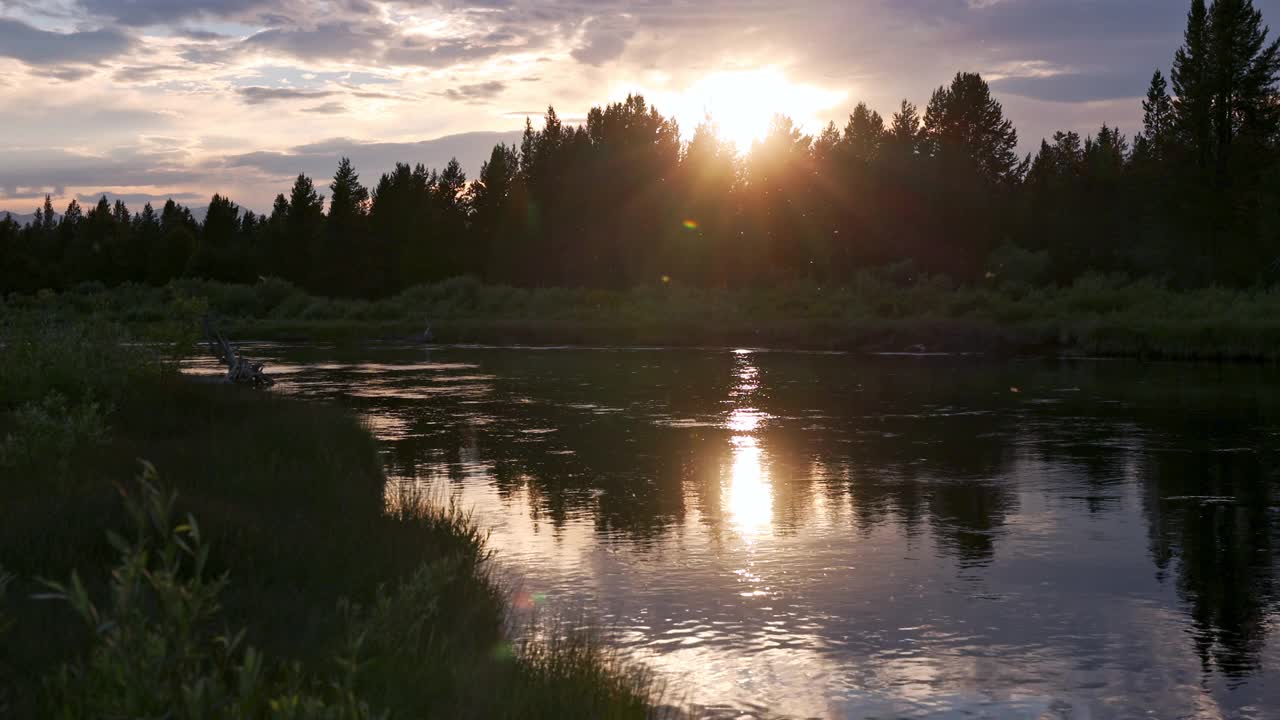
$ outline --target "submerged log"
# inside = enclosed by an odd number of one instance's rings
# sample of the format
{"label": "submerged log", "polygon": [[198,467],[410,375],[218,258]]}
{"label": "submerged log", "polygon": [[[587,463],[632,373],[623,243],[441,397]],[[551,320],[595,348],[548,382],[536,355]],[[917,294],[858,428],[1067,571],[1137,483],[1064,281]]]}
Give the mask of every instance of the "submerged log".
{"label": "submerged log", "polygon": [[274,380],[263,372],[264,363],[255,363],[243,357],[235,346],[213,327],[207,314],[203,319],[206,340],[210,351],[227,369],[226,382],[251,385],[255,387],[268,387],[274,384]]}

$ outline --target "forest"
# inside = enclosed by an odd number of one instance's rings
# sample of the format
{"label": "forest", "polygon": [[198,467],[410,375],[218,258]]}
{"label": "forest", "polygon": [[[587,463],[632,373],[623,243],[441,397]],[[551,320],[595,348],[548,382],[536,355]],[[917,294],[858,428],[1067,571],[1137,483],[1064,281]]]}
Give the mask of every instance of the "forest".
{"label": "forest", "polygon": [[709,288],[746,288],[804,282],[840,286],[860,270],[879,268],[906,285],[926,276],[964,285],[1016,283],[1022,286],[1067,285],[1088,274],[1152,280],[1174,289],[1269,286],[1280,279],[1280,40],[1270,40],[1260,11],[1246,0],[1193,1],[1169,73],[1155,69],[1143,102],[1143,127],[1131,135],[1105,124],[1088,136],[1064,130],[1042,141],[1037,152],[1020,157],[1017,131],[979,73],[959,72],[920,108],[906,99],[888,119],[862,103],[845,122],[810,136],[781,114],[765,136],[742,155],[719,135],[710,117],[684,142],[678,124],[637,95],[591,110],[583,126],[565,125],[549,107],[540,130],[527,123],[520,147],[498,145],[473,181],[455,160],[441,170],[401,163],[367,187],[348,159],[340,162],[326,196],[303,174],[264,216],[243,209],[226,196],[214,195],[202,222],[177,202],[133,211],[119,200],[84,209],[74,200],[59,214],[48,197],[29,225],[0,220],[0,294],[70,289],[84,283],[162,285],[181,277],[237,283],[280,277],[317,296],[387,297],[415,285],[469,274],[487,283],[529,287],[627,288],[666,283]]}

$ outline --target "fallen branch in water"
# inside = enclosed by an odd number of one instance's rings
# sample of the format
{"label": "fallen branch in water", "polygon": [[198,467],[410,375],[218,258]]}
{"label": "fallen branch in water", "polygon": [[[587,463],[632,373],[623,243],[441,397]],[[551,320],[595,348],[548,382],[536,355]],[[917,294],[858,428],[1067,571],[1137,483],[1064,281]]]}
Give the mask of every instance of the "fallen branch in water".
{"label": "fallen branch in water", "polygon": [[256,387],[270,387],[275,381],[263,372],[264,363],[255,363],[243,357],[235,346],[213,327],[207,314],[203,319],[206,338],[210,351],[219,362],[228,367],[226,381],[238,384],[247,384]]}

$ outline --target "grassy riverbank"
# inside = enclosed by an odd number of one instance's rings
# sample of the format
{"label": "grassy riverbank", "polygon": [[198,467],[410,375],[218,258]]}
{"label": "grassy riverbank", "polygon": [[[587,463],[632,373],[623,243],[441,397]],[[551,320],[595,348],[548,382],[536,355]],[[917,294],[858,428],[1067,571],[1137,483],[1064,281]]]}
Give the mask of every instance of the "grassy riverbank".
{"label": "grassy riverbank", "polygon": [[429,324],[437,341],[507,344],[736,345],[825,350],[898,351],[914,349],[1003,353],[1036,352],[1199,359],[1280,359],[1280,290],[1207,289],[1182,293],[1154,283],[1087,277],[1064,289],[1005,286],[955,288],[940,280],[901,284],[885,274],[866,273],[841,288],[800,285],[774,289],[710,290],[664,286],[615,291],[494,287],[463,279],[416,287],[388,299],[373,301],[316,298],[280,281],[267,280],[248,287],[184,280],[165,288],[125,287],[107,290],[90,286],[67,294],[7,298],[3,311],[9,315],[72,318],[94,310],[133,328],[163,322],[174,296],[204,298],[232,335],[239,338],[354,341],[419,338]]}
{"label": "grassy riverbank", "polygon": [[[563,638],[513,646],[506,613],[508,592],[494,574],[483,536],[460,510],[399,494],[388,514],[381,466],[373,438],[357,419],[334,407],[178,377],[152,346],[142,350],[99,314],[93,322],[7,329],[0,358],[0,500],[0,566],[14,576],[0,605],[0,670],[0,717],[138,717],[160,708],[177,709],[177,717],[451,717],[643,717],[656,702],[657,688],[645,670],[622,663],[588,638]],[[95,604],[31,598],[50,591],[39,579],[66,581],[74,570]],[[185,525],[187,512],[198,521],[198,538]],[[207,548],[207,566],[197,573],[201,546]],[[177,504],[166,512],[167,489],[173,488]],[[129,542],[108,542],[108,530]],[[226,644],[242,628],[242,642]]]}

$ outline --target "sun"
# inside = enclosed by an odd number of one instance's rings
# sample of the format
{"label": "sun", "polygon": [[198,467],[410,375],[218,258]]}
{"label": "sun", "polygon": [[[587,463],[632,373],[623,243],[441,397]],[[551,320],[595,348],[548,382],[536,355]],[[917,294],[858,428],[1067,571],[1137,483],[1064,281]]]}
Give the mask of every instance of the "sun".
{"label": "sun", "polygon": [[789,116],[808,131],[815,131],[821,114],[845,100],[849,93],[790,81],[782,69],[775,65],[753,69],[720,71],[705,76],[679,91],[653,94],[651,98],[662,112],[676,117],[686,138],[691,136],[697,125],[709,116],[717,124],[721,137],[734,143],[740,152],[748,151],[753,142],[764,137],[774,116],[780,113]]}

